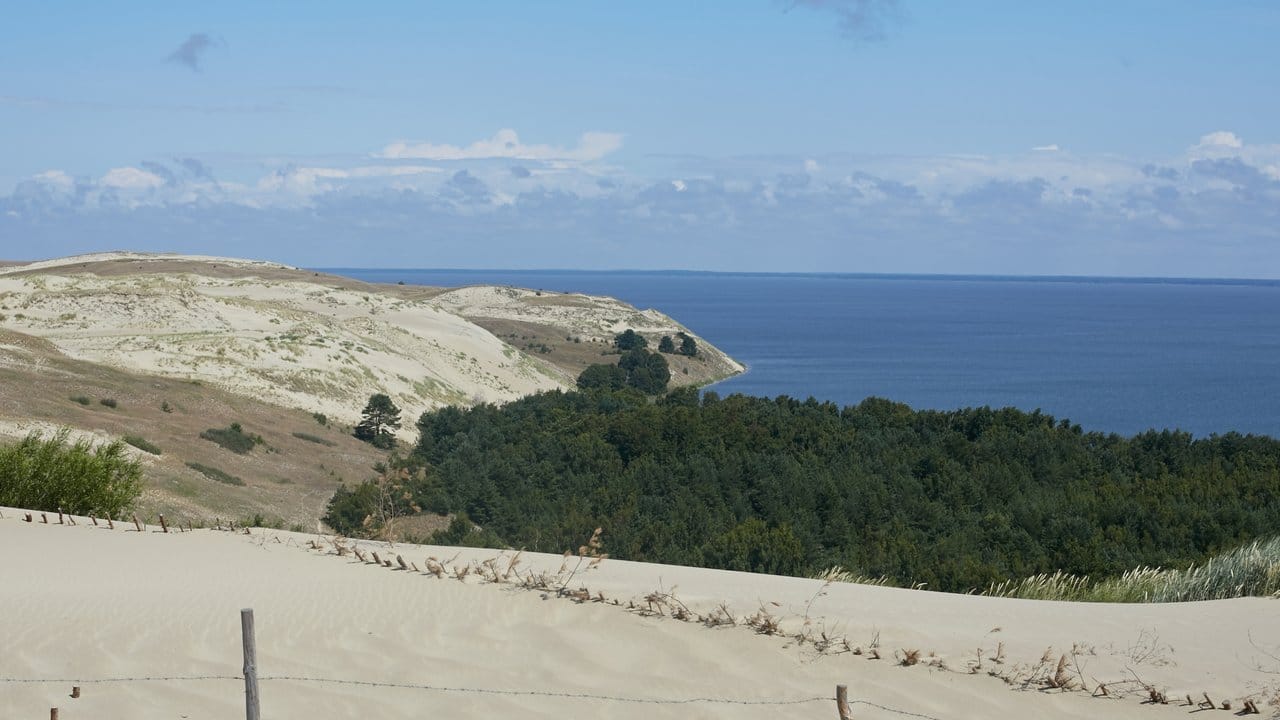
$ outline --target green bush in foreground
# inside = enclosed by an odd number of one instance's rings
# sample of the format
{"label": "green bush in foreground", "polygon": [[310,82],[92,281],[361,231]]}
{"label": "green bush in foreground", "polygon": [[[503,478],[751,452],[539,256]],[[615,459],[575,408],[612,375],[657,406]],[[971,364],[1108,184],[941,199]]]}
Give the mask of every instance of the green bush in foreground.
{"label": "green bush in foreground", "polygon": [[34,432],[17,444],[0,448],[0,504],[28,509],[53,511],[60,508],[69,513],[117,516],[133,505],[141,494],[142,474],[139,462],[128,457],[121,441],[93,446],[84,439],[73,444],[68,441],[68,432],[64,430],[49,438]]}
{"label": "green bush in foreground", "polygon": [[162,454],[161,448],[140,436],[128,435],[123,437],[124,442],[147,453],[158,456]]}
{"label": "green bush in foreground", "polygon": [[220,469],[194,462],[186,462],[186,466],[199,472],[211,479],[226,484],[236,486],[244,486],[245,484],[241,478],[231,475]]}

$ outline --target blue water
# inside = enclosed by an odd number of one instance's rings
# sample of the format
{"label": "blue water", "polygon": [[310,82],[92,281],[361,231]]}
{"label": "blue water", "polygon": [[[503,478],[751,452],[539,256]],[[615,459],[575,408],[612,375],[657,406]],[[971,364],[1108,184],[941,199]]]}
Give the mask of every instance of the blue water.
{"label": "blue water", "polygon": [[1280,437],[1280,282],[1246,282],[908,277],[829,275],[759,275],[657,272],[397,270],[333,270],[366,281],[446,286],[485,283],[609,295],[669,314],[749,367],[749,373],[713,386],[720,394],[787,395],[854,404],[873,394],[921,408],[949,409],[982,405],[1041,410],[1091,429],[1130,434],[1151,428],[1180,428],[1200,436],[1236,430]]}

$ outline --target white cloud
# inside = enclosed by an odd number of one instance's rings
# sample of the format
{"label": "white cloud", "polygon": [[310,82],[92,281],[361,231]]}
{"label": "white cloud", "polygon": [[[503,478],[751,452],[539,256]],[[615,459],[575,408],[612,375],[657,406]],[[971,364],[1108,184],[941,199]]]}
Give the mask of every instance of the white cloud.
{"label": "white cloud", "polygon": [[133,167],[122,167],[109,170],[100,180],[100,184],[105,187],[129,190],[145,190],[157,188],[164,185],[164,179],[153,173]]}
{"label": "white cloud", "polygon": [[1057,152],[1061,150],[1060,146],[1056,144],[1050,144],[1048,145],[1038,146],[1032,147],[1033,151],[1040,152]]}
{"label": "white cloud", "polygon": [[422,159],[444,161],[469,160],[503,158],[525,160],[589,162],[599,160],[622,147],[622,134],[591,131],[583,134],[575,148],[565,148],[543,144],[528,145],[521,142],[515,130],[502,128],[491,138],[477,141],[465,147],[443,144],[397,142],[388,145],[374,157],[389,159]]}
{"label": "white cloud", "polygon": [[55,187],[65,191],[70,191],[74,186],[74,180],[70,175],[63,171],[59,170],[52,170],[36,174],[33,179],[42,184]]}
{"label": "white cloud", "polygon": [[1238,136],[1231,132],[1227,131],[1215,131],[1201,137],[1197,148],[1219,147],[1232,148],[1243,148],[1243,141]]}

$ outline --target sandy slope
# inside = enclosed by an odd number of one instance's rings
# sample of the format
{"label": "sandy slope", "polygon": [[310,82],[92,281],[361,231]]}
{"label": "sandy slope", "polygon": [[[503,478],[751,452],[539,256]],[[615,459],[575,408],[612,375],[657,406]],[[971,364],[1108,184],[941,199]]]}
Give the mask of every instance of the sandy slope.
{"label": "sandy slope", "polygon": [[[256,609],[261,673],[476,689],[605,695],[639,699],[718,698],[763,701],[829,697],[837,683],[849,684],[852,698],[939,718],[1183,716],[1190,708],[1141,706],[1136,692],[1121,700],[1012,688],[994,677],[964,671],[975,647],[1005,642],[1004,671],[1039,658],[1048,644],[1059,650],[1079,644],[1087,676],[1120,680],[1127,668],[1175,694],[1207,692],[1234,701],[1269,684],[1273,695],[1280,677],[1251,669],[1264,658],[1249,644],[1280,645],[1280,604],[1262,599],[1161,606],[1080,605],[980,598],[857,586],[823,586],[814,581],[611,561],[578,574],[571,583],[626,603],[664,585],[700,613],[722,600],[741,616],[764,602],[794,630],[807,607],[813,622],[839,629],[864,648],[877,631],[885,654],[902,647],[936,651],[950,668],[905,667],[850,654],[818,656],[811,647],[737,627],[718,628],[637,614],[609,604],[580,604],[544,593],[392,570],[301,547],[307,537],[282,533],[244,535],[213,531],[170,534],[22,523],[11,509],[0,522],[0,609],[0,678],[95,678],[239,674],[239,608]],[[263,680],[263,716],[280,718],[565,717],[656,718],[835,718],[829,699],[794,705],[654,704],[555,696],[515,695]],[[60,706],[62,719],[112,717],[232,718],[242,713],[242,682],[224,680],[84,684],[83,698],[70,700],[70,683],[0,683],[0,717],[46,718],[49,706]],[[426,555],[452,556],[453,550],[399,546],[393,551],[424,567]],[[560,557],[525,556],[520,568],[556,571]],[[857,718],[904,717],[866,704],[854,706]],[[473,551],[455,562],[493,557],[493,551]],[[1143,630],[1160,638],[1148,652],[1143,648]]]}
{"label": "sandy slope", "polygon": [[[421,412],[443,406],[506,401],[544,390],[573,388],[578,373],[626,326],[657,336],[687,330],[656,310],[641,311],[613,299],[486,287],[466,288],[446,293],[369,285],[256,261],[176,255],[99,253],[0,269],[0,328],[45,339],[66,356],[140,374],[199,381],[277,405],[321,413],[345,423],[356,423],[370,394],[385,391],[404,411],[403,438],[413,440],[412,422]],[[744,368],[703,340],[697,362],[672,356],[681,368],[675,384],[708,382],[742,372]],[[486,321],[519,329],[507,343],[479,323]],[[538,352],[516,338],[534,332],[547,336],[537,342]]]}

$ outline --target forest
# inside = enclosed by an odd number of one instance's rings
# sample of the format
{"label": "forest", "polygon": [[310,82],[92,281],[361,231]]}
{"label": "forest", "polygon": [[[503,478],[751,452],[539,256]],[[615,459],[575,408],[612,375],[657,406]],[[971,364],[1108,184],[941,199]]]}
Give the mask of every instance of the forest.
{"label": "forest", "polygon": [[[448,407],[420,416],[418,443],[406,457],[394,457],[382,479],[337,492],[325,520],[339,532],[369,534],[389,514],[454,513],[455,523],[433,540],[558,552],[577,547],[600,526],[605,551],[616,558],[792,575],[812,575],[832,566],[901,584],[962,593],[1010,578],[1060,571],[1104,577],[1144,565],[1180,568],[1280,530],[1280,442],[1268,437],[1231,433],[1199,439],[1180,431],[1150,431],[1131,437],[1093,432],[1043,413],[983,407],[949,411],[920,410],[874,397],[852,407],[786,397],[771,399],[678,389],[656,399],[630,389],[543,393],[498,406]],[[395,493],[384,492],[388,478],[395,478]]]}

